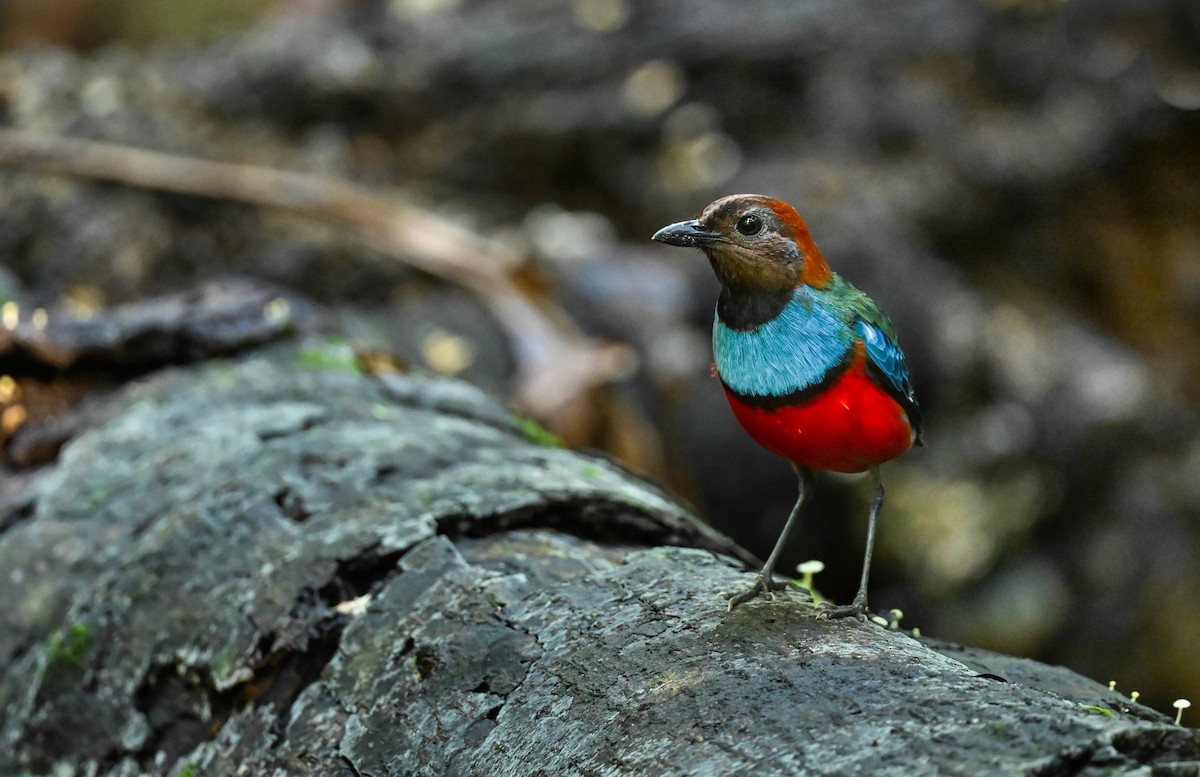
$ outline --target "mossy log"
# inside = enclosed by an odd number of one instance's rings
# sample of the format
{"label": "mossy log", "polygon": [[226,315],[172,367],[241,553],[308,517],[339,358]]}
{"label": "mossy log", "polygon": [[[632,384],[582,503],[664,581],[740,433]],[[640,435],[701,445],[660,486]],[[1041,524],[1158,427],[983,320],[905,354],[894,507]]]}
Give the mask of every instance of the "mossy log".
{"label": "mossy log", "polygon": [[799,591],[727,612],[720,591],[749,583],[745,553],[699,522],[685,505],[602,457],[558,448],[467,384],[406,375],[365,375],[345,345],[310,341],[147,374],[86,405],[63,449],[0,514],[0,774],[338,775],[895,774],[1193,774],[1200,765],[1200,735],[1066,670],[920,639],[868,623],[822,621]]}

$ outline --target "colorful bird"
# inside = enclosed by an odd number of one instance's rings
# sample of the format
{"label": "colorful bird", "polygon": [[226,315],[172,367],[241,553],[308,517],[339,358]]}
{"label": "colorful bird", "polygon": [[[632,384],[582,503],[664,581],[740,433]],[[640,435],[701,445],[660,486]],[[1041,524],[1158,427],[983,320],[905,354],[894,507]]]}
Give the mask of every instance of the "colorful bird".
{"label": "colorful bird", "polygon": [[757,443],[792,462],[800,482],[800,495],[756,583],[746,592],[727,594],[730,608],[787,585],[771,576],[814,480],[813,470],[872,473],[873,490],[861,584],[850,606],[825,606],[822,616],[866,618],[868,578],[878,515],[885,497],[878,465],[904,453],[913,443],[922,444],[919,409],[893,325],[872,300],[830,269],[799,214],[789,204],[766,196],[745,194],[726,197],[710,204],[698,219],[671,224],[659,230],[652,239],[671,245],[699,248],[706,254],[722,286],[714,319],[713,344],[716,370],[736,419]]}

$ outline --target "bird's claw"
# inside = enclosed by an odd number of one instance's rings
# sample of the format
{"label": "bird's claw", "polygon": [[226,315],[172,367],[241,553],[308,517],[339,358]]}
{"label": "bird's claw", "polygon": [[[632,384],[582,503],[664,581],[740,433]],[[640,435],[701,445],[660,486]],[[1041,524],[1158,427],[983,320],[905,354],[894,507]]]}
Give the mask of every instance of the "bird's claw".
{"label": "bird's claw", "polygon": [[739,605],[763,595],[773,602],[776,598],[774,591],[786,589],[789,584],[785,581],[780,581],[759,577],[753,585],[748,589],[739,593],[731,592],[724,592],[720,594],[729,601],[727,610],[731,611]]}
{"label": "bird's claw", "polygon": [[828,620],[852,617],[864,623],[870,620],[866,600],[856,597],[852,604],[839,606],[825,601],[818,606],[818,619]]}

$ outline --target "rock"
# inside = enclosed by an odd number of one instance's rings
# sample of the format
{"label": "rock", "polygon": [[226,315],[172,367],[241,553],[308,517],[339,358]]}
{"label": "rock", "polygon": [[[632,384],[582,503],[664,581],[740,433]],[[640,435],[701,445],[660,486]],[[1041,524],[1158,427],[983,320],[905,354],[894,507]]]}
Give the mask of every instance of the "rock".
{"label": "rock", "polygon": [[1148,765],[1178,773],[1200,767],[1200,735],[1064,670],[918,639],[871,624],[821,621],[798,591],[728,613],[718,592],[752,580],[739,561],[748,557],[668,494],[599,456],[562,449],[467,384],[405,375],[366,376],[343,344],[312,340],[152,374],[95,399],[97,422],[71,439],[0,518],[0,674],[0,773],[424,775],[819,773],[1147,773]]}

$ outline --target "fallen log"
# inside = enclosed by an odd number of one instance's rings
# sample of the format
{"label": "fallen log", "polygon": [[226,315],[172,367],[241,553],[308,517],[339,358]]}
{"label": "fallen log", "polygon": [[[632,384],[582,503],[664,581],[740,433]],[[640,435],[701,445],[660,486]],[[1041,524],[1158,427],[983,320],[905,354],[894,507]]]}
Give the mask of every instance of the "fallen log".
{"label": "fallen log", "polygon": [[568,450],[465,383],[400,374],[368,375],[342,343],[310,339],[146,374],[77,409],[73,435],[0,515],[0,772],[118,775],[653,774],[994,774],[1189,773],[1200,767],[1200,734],[1068,670],[928,640],[868,623],[820,621],[800,590],[727,613],[720,591],[749,583],[748,556],[672,497],[602,457]]}

